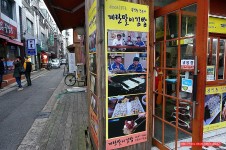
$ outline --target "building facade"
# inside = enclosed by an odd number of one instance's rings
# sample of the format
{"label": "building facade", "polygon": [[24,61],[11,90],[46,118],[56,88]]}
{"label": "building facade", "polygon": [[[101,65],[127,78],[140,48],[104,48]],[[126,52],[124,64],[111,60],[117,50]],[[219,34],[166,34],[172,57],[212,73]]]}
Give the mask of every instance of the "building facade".
{"label": "building facade", "polygon": [[22,56],[24,55],[22,50],[23,44],[22,42],[21,44],[21,28],[20,17],[22,4],[22,0],[17,0],[13,1],[9,0],[1,0],[0,12],[0,57],[4,57],[6,59],[5,64],[5,73],[7,74],[12,72],[13,66],[13,61],[16,56]]}

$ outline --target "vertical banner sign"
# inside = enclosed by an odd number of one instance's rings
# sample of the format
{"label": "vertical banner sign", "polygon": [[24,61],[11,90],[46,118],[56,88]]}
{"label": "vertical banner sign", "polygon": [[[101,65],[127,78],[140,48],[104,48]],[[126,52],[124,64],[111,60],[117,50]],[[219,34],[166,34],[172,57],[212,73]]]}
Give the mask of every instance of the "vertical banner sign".
{"label": "vertical banner sign", "polygon": [[97,148],[98,146],[98,129],[99,131],[98,122],[97,108],[98,102],[96,87],[97,72],[96,65],[96,12],[97,8],[96,7],[97,3],[96,0],[95,0],[91,6],[88,13],[88,25],[89,31],[88,29],[89,37],[89,63],[90,69],[89,67],[90,81],[90,85],[91,89],[89,90],[91,91],[90,104],[90,120],[91,130],[90,128],[92,138]]}
{"label": "vertical banner sign", "polygon": [[149,6],[114,0],[105,0],[105,41],[106,61],[105,59],[106,67],[106,139],[106,149],[110,150],[128,146],[147,141],[146,116],[148,103],[147,96],[147,87],[146,85],[147,77],[149,49],[147,47],[149,44],[149,39],[148,35],[149,29]]}
{"label": "vertical banner sign", "polygon": [[68,53],[68,57],[69,69],[69,73],[74,73],[76,71],[75,60],[75,53]]}
{"label": "vertical banner sign", "polygon": [[32,55],[36,55],[37,54],[36,49],[36,44],[35,39],[28,39],[27,42],[27,55],[31,55],[30,56]]}
{"label": "vertical banner sign", "polygon": [[206,132],[226,127],[226,87],[224,84],[224,86],[206,87],[205,105],[204,124],[204,132]]}

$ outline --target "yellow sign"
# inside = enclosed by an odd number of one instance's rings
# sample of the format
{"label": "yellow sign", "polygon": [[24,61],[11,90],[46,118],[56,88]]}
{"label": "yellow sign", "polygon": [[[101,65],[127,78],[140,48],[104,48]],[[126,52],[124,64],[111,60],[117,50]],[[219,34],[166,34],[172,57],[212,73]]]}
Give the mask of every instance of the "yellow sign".
{"label": "yellow sign", "polygon": [[106,0],[105,9],[105,22],[107,27],[114,30],[124,30],[133,31],[148,32],[149,30],[149,17],[148,19],[149,13],[149,7],[145,5],[136,4],[132,3],[114,0]]}
{"label": "yellow sign", "polygon": [[204,132],[206,132],[222,128],[226,127],[226,85],[222,86],[220,86],[206,87],[205,105],[204,124]]}
{"label": "yellow sign", "polygon": [[95,10],[97,9],[96,7],[97,3],[96,0],[95,0],[92,5],[88,13],[88,19],[89,31],[89,35],[91,35],[96,29],[96,15],[97,11]]}
{"label": "yellow sign", "polygon": [[208,29],[209,27],[209,32],[215,33],[219,33],[226,34],[226,19],[219,18],[213,17],[209,17],[209,25]]}

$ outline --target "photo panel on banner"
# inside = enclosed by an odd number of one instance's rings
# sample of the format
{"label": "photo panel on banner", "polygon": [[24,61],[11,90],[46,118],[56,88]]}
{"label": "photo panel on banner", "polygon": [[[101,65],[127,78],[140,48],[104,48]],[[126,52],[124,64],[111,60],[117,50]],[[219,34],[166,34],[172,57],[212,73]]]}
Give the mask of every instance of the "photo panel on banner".
{"label": "photo panel on banner", "polygon": [[89,52],[96,52],[96,31],[94,31],[89,37]]}
{"label": "photo panel on banner", "polygon": [[145,53],[108,53],[108,66],[109,74],[125,74],[138,73],[142,74],[147,72],[147,54]]}
{"label": "photo panel on banner", "polygon": [[131,31],[123,30],[125,31],[119,30],[108,30],[107,35],[108,33],[108,52],[146,52],[147,50],[147,33],[145,32],[139,32]]}
{"label": "photo panel on banner", "polygon": [[108,118],[115,118],[128,116],[137,115],[143,113],[145,114],[146,112],[146,95],[142,94],[140,95],[135,95],[119,96],[109,97],[108,100]]}
{"label": "photo panel on banner", "polygon": [[97,96],[92,93],[91,94],[91,103],[90,104],[93,111],[97,116],[97,110],[98,100]]}
{"label": "photo panel on banner", "polygon": [[97,81],[97,77],[96,76],[91,74],[90,77],[90,85],[91,89],[90,89],[96,96],[97,94],[97,84],[96,86]]}
{"label": "photo panel on banner", "polygon": [[97,70],[96,59],[96,53],[90,53],[89,56],[89,60],[90,64],[89,62],[89,68],[90,72],[94,73],[92,74],[97,74]]}
{"label": "photo panel on banner", "polygon": [[109,126],[108,132],[108,136],[109,138],[113,138],[117,137],[124,136],[136,133],[141,132],[146,130],[146,119],[145,117],[141,117],[138,115],[134,115],[132,116],[128,116],[119,118],[109,119],[108,122],[108,128]]}
{"label": "photo panel on banner", "polygon": [[131,74],[129,75],[116,75],[108,76],[108,97],[122,95],[138,94],[145,93],[146,91],[146,74]]}

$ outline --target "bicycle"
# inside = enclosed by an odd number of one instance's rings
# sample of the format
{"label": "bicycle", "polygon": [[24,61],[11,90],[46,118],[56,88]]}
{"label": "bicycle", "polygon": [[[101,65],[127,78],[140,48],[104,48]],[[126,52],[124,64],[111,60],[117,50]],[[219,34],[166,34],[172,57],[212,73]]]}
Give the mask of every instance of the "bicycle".
{"label": "bicycle", "polygon": [[64,81],[67,86],[71,86],[75,85],[76,81],[77,81],[76,74],[77,73],[70,73],[66,75]]}

